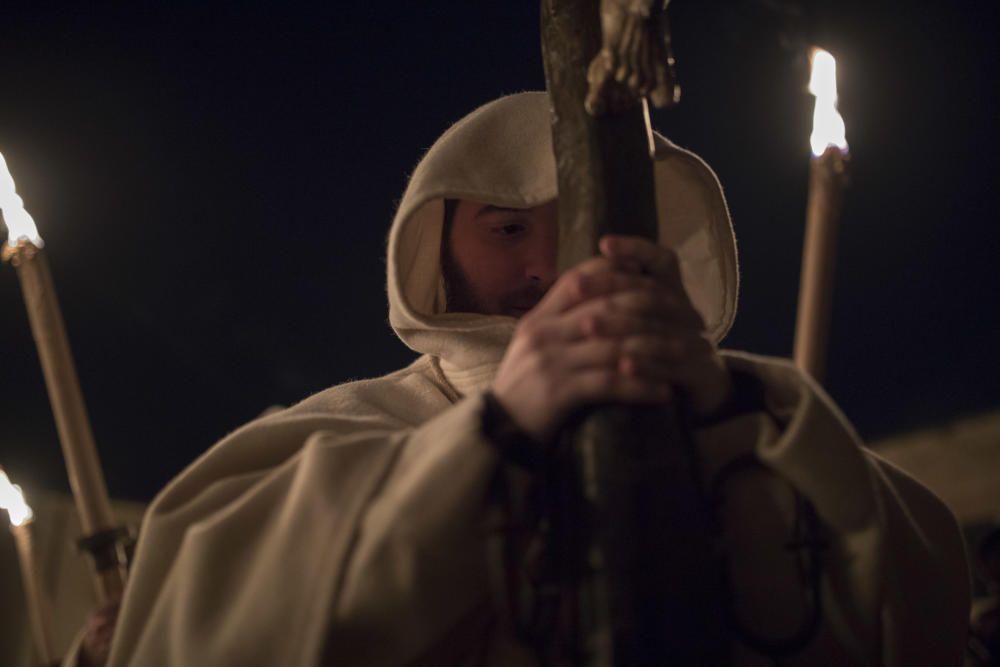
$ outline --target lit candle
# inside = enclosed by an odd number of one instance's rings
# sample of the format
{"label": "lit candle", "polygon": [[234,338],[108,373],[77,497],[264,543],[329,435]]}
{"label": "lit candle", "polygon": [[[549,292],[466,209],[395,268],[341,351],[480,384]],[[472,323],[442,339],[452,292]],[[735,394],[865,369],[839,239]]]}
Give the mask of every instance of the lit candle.
{"label": "lit candle", "polygon": [[0,468],[0,508],[7,510],[10,521],[10,529],[16,544],[32,635],[39,664],[47,666],[57,662],[53,645],[52,618],[51,607],[38,571],[33,552],[32,526],[33,513],[25,501],[20,487],[10,482],[5,472]]}
{"label": "lit candle", "polygon": [[840,216],[846,177],[847,146],[845,124],[837,109],[836,63],[832,55],[821,49],[814,49],[812,55],[812,71],[808,89],[816,98],[812,136],[810,140],[813,156],[811,162],[805,236],[794,347],[794,359],[797,365],[821,382],[825,372],[827,342],[830,320],[837,224]]}
{"label": "lit candle", "polygon": [[[16,268],[61,442],[68,476],[85,536],[107,534],[116,528],[89,421],[52,280],[42,248],[43,244],[33,219],[25,209],[2,155],[0,155],[0,206],[8,231],[8,240],[2,247],[2,258]],[[121,568],[103,566],[98,573],[98,593],[102,601],[117,597],[121,592],[124,574]]]}

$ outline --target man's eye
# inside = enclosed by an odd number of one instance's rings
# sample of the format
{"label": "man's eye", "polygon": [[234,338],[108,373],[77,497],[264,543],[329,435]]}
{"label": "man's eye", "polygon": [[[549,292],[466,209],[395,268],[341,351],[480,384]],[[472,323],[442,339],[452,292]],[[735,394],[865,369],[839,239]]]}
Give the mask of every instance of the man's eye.
{"label": "man's eye", "polygon": [[495,227],[493,232],[503,236],[514,236],[522,233],[525,229],[525,225],[516,223],[510,223]]}

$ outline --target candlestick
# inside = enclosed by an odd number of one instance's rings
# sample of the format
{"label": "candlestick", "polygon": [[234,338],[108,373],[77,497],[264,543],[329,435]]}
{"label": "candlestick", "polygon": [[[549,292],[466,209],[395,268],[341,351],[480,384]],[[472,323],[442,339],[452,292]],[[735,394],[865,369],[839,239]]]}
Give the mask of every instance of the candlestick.
{"label": "candlestick", "polygon": [[827,342],[830,324],[832,292],[836,250],[836,234],[842,206],[842,195],[846,179],[846,159],[836,147],[830,147],[819,157],[811,160],[806,229],[803,253],[794,352],[795,363],[822,383],[826,366]]}
{"label": "candlestick", "polygon": [[103,475],[99,463],[87,413],[48,266],[42,251],[29,242],[21,240],[14,248],[4,246],[3,259],[10,262],[17,270],[33,336],[35,340],[66,461],[70,484],[76,499],[84,534],[89,534],[113,527],[114,523]]}
{"label": "candlestick", "polygon": [[34,557],[33,536],[31,530],[34,522],[30,521],[20,525],[11,525],[11,531],[16,544],[31,627],[36,653],[39,664],[47,666],[57,663],[53,637],[51,605],[42,583]]}
{"label": "candlestick", "polygon": [[53,637],[51,604],[39,573],[34,553],[32,527],[34,523],[32,511],[24,500],[20,487],[11,483],[4,471],[0,468],[0,507],[7,510],[10,520],[10,530],[16,545],[31,632],[36,654],[39,664],[47,667],[57,663]]}
{"label": "candlestick", "polygon": [[9,232],[9,238],[0,256],[16,268],[59,435],[69,480],[85,537],[82,543],[94,555],[97,578],[98,597],[103,602],[119,597],[124,583],[124,564],[118,556],[114,541],[125,532],[118,528],[113,516],[102,471],[51,276],[34,223],[16,192],[5,162],[0,154],[0,204]]}
{"label": "candlestick", "polygon": [[847,147],[844,123],[836,108],[837,102],[835,62],[829,53],[816,49],[813,54],[813,71],[809,88],[816,97],[813,134],[811,140],[814,155],[811,161],[806,223],[793,356],[797,365],[821,383],[825,373],[828,335],[830,323],[837,225],[840,217],[847,176]]}

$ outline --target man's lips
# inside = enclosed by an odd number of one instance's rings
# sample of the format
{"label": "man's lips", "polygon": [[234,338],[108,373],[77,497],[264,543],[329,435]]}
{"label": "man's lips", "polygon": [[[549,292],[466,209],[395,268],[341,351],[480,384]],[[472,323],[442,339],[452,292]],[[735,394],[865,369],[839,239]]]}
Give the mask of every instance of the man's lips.
{"label": "man's lips", "polygon": [[514,300],[507,306],[508,311],[519,314],[523,314],[535,308],[544,296],[544,294],[539,294],[533,291],[531,292],[526,292],[516,295]]}
{"label": "man's lips", "polygon": [[515,305],[510,307],[508,312],[517,317],[520,317],[528,313],[534,306],[519,306]]}

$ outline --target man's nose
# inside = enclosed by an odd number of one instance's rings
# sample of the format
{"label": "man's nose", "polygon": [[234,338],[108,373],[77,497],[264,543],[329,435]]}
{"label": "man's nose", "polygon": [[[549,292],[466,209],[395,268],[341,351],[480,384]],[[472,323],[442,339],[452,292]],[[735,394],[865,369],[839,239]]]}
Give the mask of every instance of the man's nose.
{"label": "man's nose", "polygon": [[541,238],[531,250],[525,260],[525,272],[530,281],[539,283],[545,290],[557,279],[557,243],[555,237]]}

